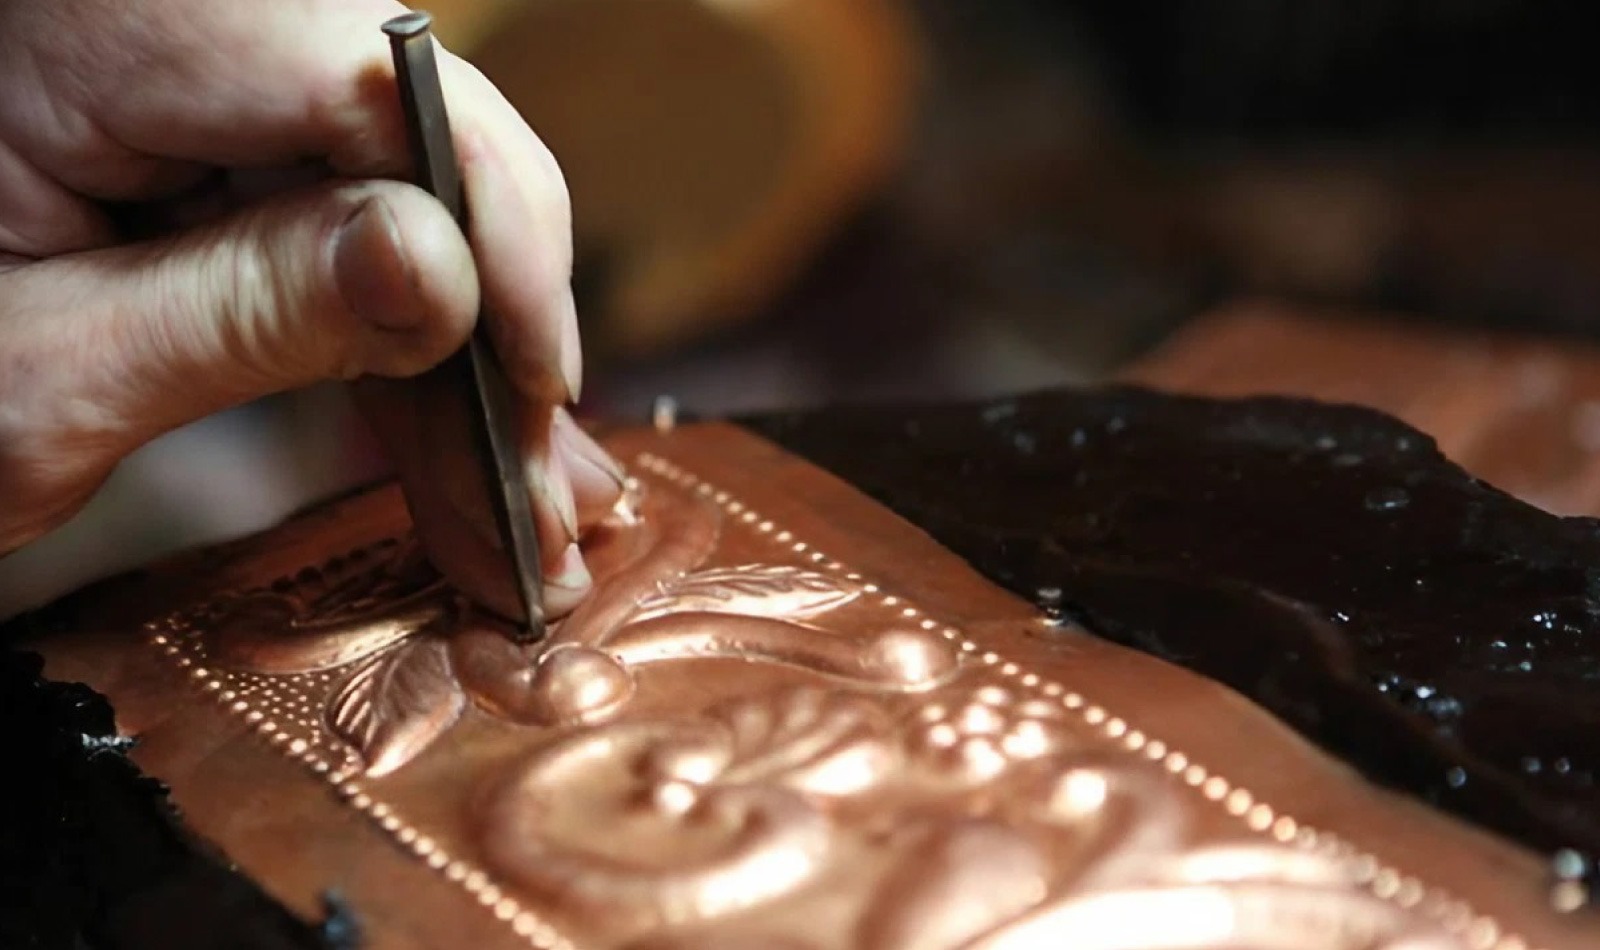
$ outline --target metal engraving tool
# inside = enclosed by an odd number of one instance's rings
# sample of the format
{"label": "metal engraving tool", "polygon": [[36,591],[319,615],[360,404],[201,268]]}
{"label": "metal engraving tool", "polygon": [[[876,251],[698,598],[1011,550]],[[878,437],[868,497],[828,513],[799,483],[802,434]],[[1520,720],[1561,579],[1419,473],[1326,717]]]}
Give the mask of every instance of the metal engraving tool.
{"label": "metal engraving tool", "polygon": [[[530,505],[527,477],[542,477],[521,464],[509,385],[489,337],[484,317],[481,313],[468,343],[439,370],[458,374],[467,393],[473,417],[473,441],[503,546],[511,561],[516,587],[527,617],[527,629],[517,636],[519,642],[534,643],[546,636],[540,549]],[[429,14],[418,11],[396,17],[383,24],[383,32],[389,37],[417,184],[441,201],[464,229],[466,221],[465,197],[439,78]]]}

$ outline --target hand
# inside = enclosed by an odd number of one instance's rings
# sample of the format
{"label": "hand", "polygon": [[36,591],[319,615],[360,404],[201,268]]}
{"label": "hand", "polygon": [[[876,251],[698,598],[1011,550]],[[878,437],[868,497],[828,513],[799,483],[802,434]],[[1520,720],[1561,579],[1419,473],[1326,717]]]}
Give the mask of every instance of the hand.
{"label": "hand", "polygon": [[360,380],[357,396],[394,456],[419,531],[437,565],[460,586],[503,613],[519,614],[488,512],[472,510],[448,487],[476,474],[466,453],[424,451],[440,443],[423,397],[398,381],[431,367],[464,344],[482,302],[494,321],[490,328],[519,398],[528,464],[543,467],[548,491],[534,498],[551,612],[569,610],[590,583],[575,542],[585,523],[605,514],[621,490],[616,464],[559,409],[580,393],[581,359],[570,281],[570,213],[563,179],[551,155],[486,79],[460,60],[443,53],[439,62],[472,219],[466,238],[435,199],[405,183],[409,162],[383,21],[406,10],[387,0],[279,0],[261,5],[193,0],[0,0],[0,555],[21,546],[70,518],[124,455],[162,432],[226,407],[330,378]]}

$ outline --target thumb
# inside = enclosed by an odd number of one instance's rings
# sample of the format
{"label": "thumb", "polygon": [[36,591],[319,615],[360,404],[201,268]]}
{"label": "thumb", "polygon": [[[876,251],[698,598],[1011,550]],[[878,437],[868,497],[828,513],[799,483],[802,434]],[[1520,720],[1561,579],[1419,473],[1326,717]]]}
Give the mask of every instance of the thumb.
{"label": "thumb", "polygon": [[412,186],[387,181],[324,186],[263,203],[216,224],[152,243],[111,248],[42,261],[0,275],[0,360],[48,371],[33,374],[48,383],[28,399],[76,445],[99,442],[120,454],[170,428],[254,398],[328,379],[419,374],[462,344],[476,317],[479,291],[471,254],[460,230],[440,203]]}

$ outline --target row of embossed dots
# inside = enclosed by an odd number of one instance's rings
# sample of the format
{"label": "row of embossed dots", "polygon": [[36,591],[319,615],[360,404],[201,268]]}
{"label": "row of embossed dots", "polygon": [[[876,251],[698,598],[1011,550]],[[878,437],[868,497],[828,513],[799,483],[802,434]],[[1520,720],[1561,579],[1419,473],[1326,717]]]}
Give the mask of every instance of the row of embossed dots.
{"label": "row of embossed dots", "polygon": [[206,668],[197,666],[168,632],[153,632],[150,641],[171,659],[228,713],[241,719],[273,748],[305,766],[313,775],[331,785],[341,799],[374,822],[380,830],[449,881],[463,888],[472,898],[538,950],[574,950],[572,944],[536,915],[492,882],[485,871],[451,855],[433,839],[404,821],[389,805],[375,798],[344,769],[354,769],[354,760],[336,768],[306,740],[285,730],[278,722],[229,689]]}
{"label": "row of embossed dots", "polygon": [[[312,708],[310,700],[302,691],[292,689],[278,677],[228,671],[215,671],[204,665],[205,653],[198,638],[185,635],[188,631],[181,626],[168,625],[165,633],[159,630],[151,635],[151,641],[206,692],[245,718],[251,726],[268,721],[276,728],[280,722],[298,726],[304,735],[289,737],[291,742],[314,745],[323,743],[323,725]],[[303,675],[315,685],[329,687],[333,680],[332,673],[316,672]],[[331,746],[338,741],[329,737],[327,741]],[[252,704],[252,700],[264,706],[264,710]]]}
{"label": "row of embossed dots", "polygon": [[1193,762],[1183,752],[1172,749],[1058,683],[1046,680],[966,638],[959,629],[922,616],[920,611],[807,544],[720,489],[653,453],[642,453],[635,458],[639,467],[720,505],[727,514],[795,554],[862,585],[862,589],[907,619],[958,644],[962,652],[1023,686],[1063,706],[1114,743],[1163,766],[1180,781],[1243,822],[1252,832],[1268,834],[1278,841],[1349,863],[1358,881],[1378,897],[1407,909],[1416,909],[1434,919],[1475,950],[1529,950],[1526,941],[1514,934],[1505,934],[1496,919],[1475,913],[1469,904],[1385,863],[1335,834],[1310,827],[1256,799],[1251,792]]}

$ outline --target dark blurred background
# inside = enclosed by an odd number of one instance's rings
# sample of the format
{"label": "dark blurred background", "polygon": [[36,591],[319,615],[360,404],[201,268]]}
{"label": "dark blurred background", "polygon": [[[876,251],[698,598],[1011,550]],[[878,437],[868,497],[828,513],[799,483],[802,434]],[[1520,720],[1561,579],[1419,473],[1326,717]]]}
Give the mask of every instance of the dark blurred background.
{"label": "dark blurred background", "polygon": [[[1600,333],[1600,191],[1596,59],[1580,47],[1589,32],[1579,4],[1492,0],[1219,0],[1137,5],[1010,0],[438,0],[441,37],[494,78],[560,158],[573,190],[580,304],[589,359],[584,411],[593,417],[642,419],[655,394],[674,394],[689,410],[709,414],[833,402],[952,398],[1106,379],[1204,313],[1243,297],[1326,307],[1400,323],[1482,327],[1574,341]],[[183,546],[261,528],[313,499],[383,475],[384,465],[336,388],[275,397],[175,433],[129,459],[85,513],[57,534],[0,562],[0,617],[95,577]]]}

